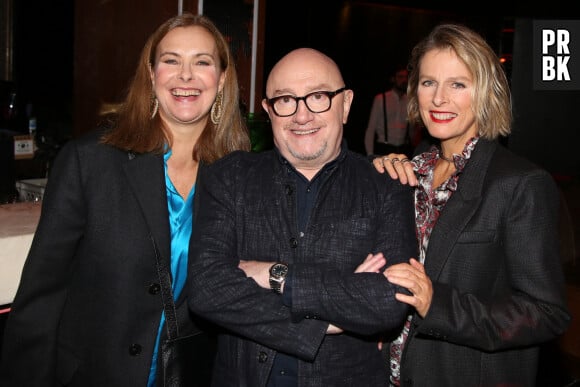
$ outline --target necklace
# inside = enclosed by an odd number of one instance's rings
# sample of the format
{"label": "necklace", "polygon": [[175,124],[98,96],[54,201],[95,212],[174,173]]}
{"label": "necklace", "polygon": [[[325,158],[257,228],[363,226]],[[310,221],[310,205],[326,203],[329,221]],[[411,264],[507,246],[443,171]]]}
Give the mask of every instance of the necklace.
{"label": "necklace", "polygon": [[442,152],[439,153],[439,158],[450,163],[454,163],[453,155],[450,159],[442,154]]}

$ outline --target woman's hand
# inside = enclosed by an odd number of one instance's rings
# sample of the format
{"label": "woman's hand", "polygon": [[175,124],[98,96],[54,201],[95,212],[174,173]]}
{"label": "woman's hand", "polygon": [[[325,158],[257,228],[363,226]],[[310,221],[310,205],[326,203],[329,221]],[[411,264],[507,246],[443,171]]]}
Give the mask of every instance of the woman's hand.
{"label": "woman's hand", "polygon": [[385,277],[393,284],[406,288],[413,295],[408,295],[397,293],[395,296],[398,301],[406,303],[414,307],[419,315],[424,319],[431,305],[433,294],[433,289],[431,280],[426,274],[423,264],[411,257],[410,263],[401,263],[388,267],[384,272]]}
{"label": "woman's hand", "polygon": [[385,156],[377,157],[373,160],[373,164],[379,173],[384,173],[386,170],[392,179],[399,179],[402,184],[408,184],[411,186],[416,186],[418,182],[414,172],[412,162],[403,154],[395,154],[393,153]]}

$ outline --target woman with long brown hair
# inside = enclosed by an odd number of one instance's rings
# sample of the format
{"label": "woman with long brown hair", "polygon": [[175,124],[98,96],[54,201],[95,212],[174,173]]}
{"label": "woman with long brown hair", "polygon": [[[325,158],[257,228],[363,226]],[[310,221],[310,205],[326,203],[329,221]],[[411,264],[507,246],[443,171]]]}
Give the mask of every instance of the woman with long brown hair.
{"label": "woman with long brown hair", "polygon": [[[157,269],[164,266],[170,271],[179,335],[188,335],[202,330],[200,320],[189,313],[183,290],[186,278],[189,236],[195,224],[195,189],[199,169],[234,150],[250,150],[250,141],[239,110],[236,70],[226,40],[210,20],[202,16],[184,14],[168,20],[151,35],[144,48],[124,102],[117,107],[107,126],[66,144],[57,157],[48,180],[43,202],[42,214],[5,330],[0,376],[1,386],[154,386],[158,378],[158,351],[166,336],[162,280]],[[209,347],[196,349],[210,365],[213,355]],[[206,375],[199,375],[199,385],[209,384]]]}

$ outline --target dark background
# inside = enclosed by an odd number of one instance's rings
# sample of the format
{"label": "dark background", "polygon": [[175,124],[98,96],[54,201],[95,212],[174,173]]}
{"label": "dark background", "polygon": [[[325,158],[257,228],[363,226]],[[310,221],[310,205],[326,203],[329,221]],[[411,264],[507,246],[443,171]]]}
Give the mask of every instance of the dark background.
{"label": "dark background", "polygon": [[[514,113],[514,131],[507,144],[515,151],[522,154],[555,173],[576,176],[580,170],[580,154],[572,148],[578,142],[579,124],[571,114],[579,102],[578,92],[536,92],[530,85],[532,31],[530,25],[532,19],[573,19],[578,12],[571,7],[572,2],[554,1],[537,7],[526,2],[471,3],[448,5],[424,1],[316,1],[296,0],[289,2],[270,0],[265,3],[262,77],[264,81],[270,68],[280,57],[293,48],[307,46],[319,49],[335,59],[342,70],[347,86],[356,92],[349,122],[345,129],[345,137],[353,151],[364,152],[363,139],[373,96],[388,87],[388,77],[399,63],[406,63],[411,49],[435,24],[444,21],[456,21],[466,24],[481,33],[498,53],[506,58],[506,70],[513,79]],[[27,114],[32,110],[38,121],[38,130],[49,143],[59,144],[92,128],[74,115],[75,107],[95,97],[99,90],[89,90],[73,99],[75,64],[75,2],[71,0],[52,2],[32,0],[26,2],[18,0],[14,2],[14,80],[18,93],[19,121],[14,129],[27,132]],[[113,45],[121,46],[121,52],[110,52],[131,67],[136,61],[140,47],[122,47],[128,36],[108,37]],[[221,14],[218,0],[214,0],[211,7],[218,20],[227,19],[229,13],[241,12],[227,4],[233,0],[220,0],[225,4]],[[95,60],[95,71],[76,74],[77,79],[97,76],[101,70],[115,76],[115,68],[98,68],[103,65]],[[90,29],[95,34],[106,34],[113,21],[103,20]],[[107,92],[112,95],[123,95],[123,87]],[[128,76],[120,72],[120,83],[127,84]],[[257,115],[262,114],[259,104],[254,108]],[[100,84],[94,78],[100,88],[110,89],[107,84]],[[80,47],[90,53],[92,47]],[[264,96],[263,88],[255,92]],[[106,47],[93,47],[102,52]]]}
{"label": "dark background", "polygon": [[573,111],[580,103],[580,91],[537,92],[533,90],[532,72],[532,19],[580,19],[570,5],[557,1],[535,6],[527,2],[492,2],[446,5],[432,2],[354,1],[347,6],[338,1],[333,6],[312,1],[298,0],[290,6],[271,0],[267,6],[265,57],[265,72],[289,49],[302,46],[312,46],[325,52],[335,59],[342,70],[347,86],[354,90],[355,97],[345,135],[350,147],[358,152],[364,153],[363,138],[374,95],[388,87],[388,79],[399,63],[406,63],[412,47],[438,23],[449,21],[463,23],[481,33],[499,56],[505,59],[505,70],[513,81],[514,117],[513,133],[505,143],[513,150],[558,175],[578,176],[580,172],[580,154],[576,150],[580,134],[580,124],[573,118]]}

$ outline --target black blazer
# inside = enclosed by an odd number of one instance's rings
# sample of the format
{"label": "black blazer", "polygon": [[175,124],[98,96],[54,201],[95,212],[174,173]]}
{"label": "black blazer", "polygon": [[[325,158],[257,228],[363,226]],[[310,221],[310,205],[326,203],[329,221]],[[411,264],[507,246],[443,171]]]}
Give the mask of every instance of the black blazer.
{"label": "black blazer", "polygon": [[[161,256],[169,265],[170,255],[170,233],[162,155],[136,155],[97,143],[100,133],[92,133],[84,138],[67,143],[60,152],[51,171],[44,197],[41,217],[6,326],[0,370],[0,385],[6,387],[61,386],[146,386],[152,355],[162,310],[162,304],[152,238],[158,247]],[[197,330],[187,308],[184,292],[178,302],[178,322],[182,335]]]}
{"label": "black blazer", "polygon": [[[252,153],[235,152],[205,169],[197,192],[202,203],[191,240],[190,255],[190,306],[201,315],[229,330],[219,337],[213,385],[223,387],[244,386],[265,387],[276,353],[281,352],[298,357],[298,386],[386,386],[389,366],[377,348],[378,334],[390,330],[399,331],[409,310],[406,305],[394,300],[394,292],[399,291],[379,273],[352,274],[368,253],[382,251],[390,264],[406,261],[417,253],[411,189],[377,172],[364,156],[343,149],[337,161],[322,173],[328,176],[321,186],[304,233],[300,236],[297,221],[296,185],[286,161],[281,161],[276,151]],[[238,269],[239,259],[288,262],[292,273],[292,306],[288,307],[281,296],[259,286]],[[345,329],[342,335],[325,335],[329,321]]]}
{"label": "black blazer", "polygon": [[444,208],[432,233],[425,261],[426,272],[433,281],[434,294],[430,310],[423,320],[416,314],[403,355],[401,385],[419,387],[427,386],[464,387],[500,386],[534,386],[537,372],[539,344],[552,339],[564,332],[570,320],[566,305],[565,286],[559,253],[558,224],[558,188],[549,174],[493,142],[480,139],[458,182],[458,188]]}

